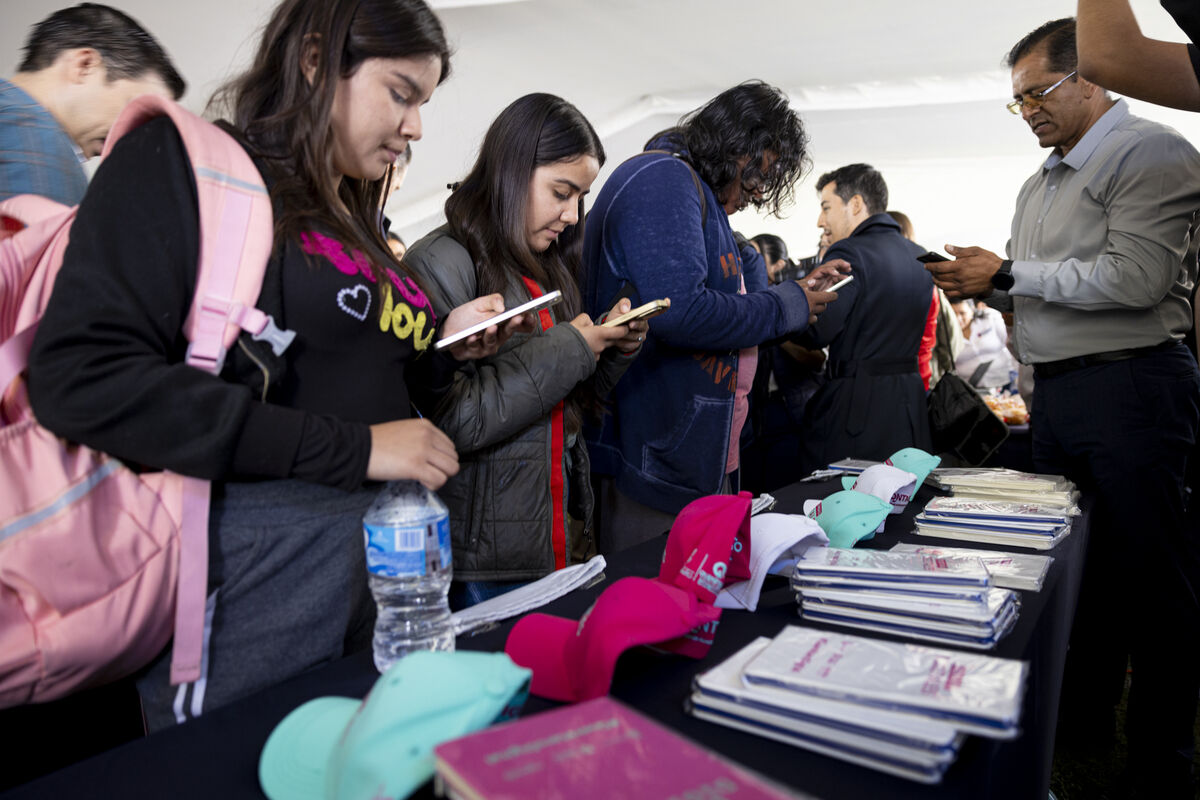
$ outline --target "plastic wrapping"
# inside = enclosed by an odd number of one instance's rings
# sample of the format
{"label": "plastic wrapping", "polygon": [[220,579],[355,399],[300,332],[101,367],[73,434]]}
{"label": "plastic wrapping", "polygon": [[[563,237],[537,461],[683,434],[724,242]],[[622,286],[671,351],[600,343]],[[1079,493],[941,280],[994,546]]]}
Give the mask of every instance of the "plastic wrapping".
{"label": "plastic wrapping", "polygon": [[925,783],[935,783],[957,755],[963,736],[951,725],[910,714],[887,712],[850,703],[809,696],[764,686],[747,686],[741,681],[742,668],[768,645],[771,640],[761,636],[719,665],[697,677],[687,710],[696,717],[780,741],[834,758]]}
{"label": "plastic wrapping", "polygon": [[[866,609],[805,598],[802,603],[802,616],[814,621],[960,647],[983,650],[990,649],[1012,629],[1018,614],[1018,605],[1013,598],[1013,593],[1007,590],[993,590],[989,594],[994,601],[992,618],[983,623],[967,621],[939,620],[889,611]],[[993,593],[1007,595],[1003,598],[995,597]]]}
{"label": "plastic wrapping", "polygon": [[992,500],[1029,502],[1055,506],[1071,510],[1079,498],[1079,493],[1073,483],[1061,476],[1027,473],[1004,468],[943,468],[932,471],[929,480],[934,486],[949,490],[957,497],[974,497]]}
{"label": "plastic wrapping", "polygon": [[984,565],[991,577],[993,586],[1019,590],[1040,591],[1054,557],[1029,554],[1023,554],[966,548],[943,547],[902,543],[894,546],[891,551],[962,557],[977,557]]}
{"label": "plastic wrapping", "polygon": [[950,651],[805,628],[801,626],[788,626],[745,667],[744,678],[750,684],[775,686],[802,693],[850,701],[888,710],[917,713],[948,721],[963,730],[997,738],[1008,738],[1016,734],[1028,668],[1025,662],[957,651]]}
{"label": "plastic wrapping", "polygon": [[843,577],[861,581],[875,582],[882,586],[894,583],[930,583],[975,586],[989,586],[989,574],[978,558],[959,558],[897,553],[888,551],[832,548],[810,548],[796,564],[794,575],[798,579],[813,579],[817,580]]}

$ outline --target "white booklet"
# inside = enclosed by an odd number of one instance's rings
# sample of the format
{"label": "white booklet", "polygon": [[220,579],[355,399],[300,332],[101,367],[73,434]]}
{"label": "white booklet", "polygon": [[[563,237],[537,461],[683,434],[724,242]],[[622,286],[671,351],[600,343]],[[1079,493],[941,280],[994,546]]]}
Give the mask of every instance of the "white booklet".
{"label": "white booklet", "polygon": [[923,714],[949,722],[962,730],[996,738],[1009,738],[1016,735],[1028,668],[1025,662],[970,653],[929,648],[788,625],[745,667],[743,680],[751,684],[773,686],[811,695],[851,701],[882,709]]}
{"label": "white booklet", "polygon": [[965,548],[943,547],[902,543],[894,546],[892,551],[963,557],[974,556],[981,561],[991,576],[993,586],[1019,590],[1040,591],[1051,564],[1054,559],[1050,556],[1004,552]]}
{"label": "white booklet", "polygon": [[951,725],[910,714],[884,712],[848,703],[811,697],[799,697],[796,693],[768,687],[746,687],[741,680],[742,668],[768,645],[771,640],[761,636],[720,664],[697,677],[688,710],[697,717],[861,765],[924,782],[936,781],[957,755],[964,736]]}
{"label": "white booklet", "polygon": [[963,518],[1006,522],[1042,523],[1065,524],[1072,515],[1061,507],[1033,502],[1021,502],[986,500],[968,497],[934,497],[925,505],[924,512],[927,516]]}
{"label": "white booklet", "polygon": [[1071,532],[1070,526],[1065,526],[1056,534],[1049,536],[1038,533],[1001,532],[932,524],[928,522],[916,522],[916,531],[918,535],[938,538],[987,543],[1013,547],[1020,547],[1038,550],[1051,550]]}
{"label": "white booklet", "polygon": [[899,614],[936,622],[960,623],[965,622],[980,625],[990,625],[998,618],[1005,605],[1016,601],[1016,595],[1010,590],[992,588],[987,591],[985,604],[918,598],[886,592],[857,592],[838,589],[810,589],[802,592],[802,602],[810,601],[839,608],[848,608]]}
{"label": "white booklet", "polygon": [[930,516],[922,512],[914,516],[914,523],[972,530],[985,532],[1014,533],[1047,536],[1058,535],[1067,525],[1063,523],[1027,523],[1007,521],[966,519],[960,517]]}
{"label": "white booklet", "polygon": [[972,626],[930,622],[900,615],[891,615],[879,612],[849,611],[828,608],[825,604],[805,602],[802,606],[802,617],[814,621],[895,636],[978,650],[990,649],[1011,630],[1017,616],[1016,606],[1012,604],[1006,605],[992,627]]}
{"label": "white booklet", "polygon": [[958,600],[986,606],[986,594],[989,587],[985,585],[963,585],[920,582],[904,583],[887,583],[838,577],[812,577],[793,574],[791,585],[794,591],[802,594],[814,589],[839,589],[858,592],[877,592],[884,591],[917,599],[922,598],[941,600]]}
{"label": "white booklet", "polygon": [[1074,484],[1062,476],[1030,473],[1004,468],[935,468],[930,474],[939,485],[952,487],[965,486],[988,487],[1023,491],[1044,492],[1062,491],[1074,488]]}
{"label": "white booklet", "polygon": [[890,551],[825,547],[821,548],[809,548],[796,564],[794,573],[797,579],[825,579],[842,577],[885,584],[929,583],[974,586],[989,586],[989,573],[978,559],[898,553]]}

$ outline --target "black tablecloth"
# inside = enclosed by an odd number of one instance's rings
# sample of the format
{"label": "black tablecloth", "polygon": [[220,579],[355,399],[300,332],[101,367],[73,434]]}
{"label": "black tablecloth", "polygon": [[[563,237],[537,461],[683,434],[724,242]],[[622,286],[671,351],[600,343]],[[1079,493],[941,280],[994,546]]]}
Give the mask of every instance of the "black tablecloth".
{"label": "black tablecloth", "polygon": [[[693,739],[802,792],[824,798],[1045,798],[1048,792],[1057,706],[1068,637],[1078,593],[1088,530],[1086,509],[1071,534],[1050,553],[1055,558],[1041,592],[1021,592],[1021,614],[1012,632],[994,648],[994,655],[1031,662],[1021,721],[1023,732],[1016,740],[1001,742],[970,736],[940,786],[922,785],[692,718],[682,710],[693,676],[734,653],[755,636],[774,636],[784,625],[800,623],[794,596],[783,578],[769,577],[757,612],[724,611],[711,652],[700,662],[639,647],[624,654],[616,666],[612,695]],[[256,763],[267,736],[284,716],[303,702],[322,695],[363,696],[377,677],[369,653],[362,653],[305,674],[184,725],[118,748],[8,792],[4,798],[141,798],[261,798]],[[559,599],[541,611],[578,619],[608,583],[629,575],[656,575],[666,536],[610,557],[604,583]],[[933,494],[922,489],[905,514],[891,516],[885,530],[864,546],[887,548],[900,541],[957,546],[986,546],[916,536],[911,517]],[[801,513],[804,499],[826,496],[841,487],[837,482],[800,483],[776,492],[778,512]],[[490,631],[458,638],[459,649],[501,650],[511,621]],[[536,713],[556,705],[532,696],[523,713]],[[433,796],[428,786],[419,795]]]}

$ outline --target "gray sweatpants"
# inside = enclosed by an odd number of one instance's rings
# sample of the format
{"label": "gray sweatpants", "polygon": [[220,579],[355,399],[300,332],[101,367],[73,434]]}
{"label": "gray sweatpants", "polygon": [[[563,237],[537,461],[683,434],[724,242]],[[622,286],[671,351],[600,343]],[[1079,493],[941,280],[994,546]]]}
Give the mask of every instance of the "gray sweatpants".
{"label": "gray sweatpants", "polygon": [[137,685],[151,732],[182,721],[370,645],[375,609],[367,584],[361,521],[377,490],[350,492],[292,480],[255,483],[214,484],[209,527],[209,575],[202,676],[197,682],[176,687],[169,686],[170,646],[138,676]]}

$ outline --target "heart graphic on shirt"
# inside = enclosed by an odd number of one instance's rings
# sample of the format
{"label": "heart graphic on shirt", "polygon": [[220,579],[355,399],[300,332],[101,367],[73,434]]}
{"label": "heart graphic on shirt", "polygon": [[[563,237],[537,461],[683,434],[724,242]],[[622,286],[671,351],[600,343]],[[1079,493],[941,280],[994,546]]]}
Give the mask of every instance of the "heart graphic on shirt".
{"label": "heart graphic on shirt", "polygon": [[366,284],[359,284],[351,288],[345,288],[339,291],[337,297],[337,305],[345,312],[360,321],[364,321],[371,306],[371,290]]}

